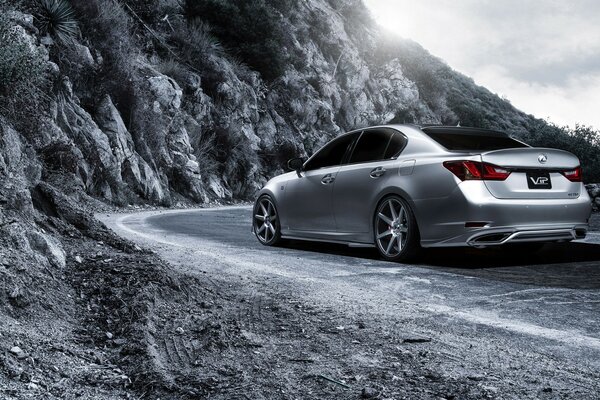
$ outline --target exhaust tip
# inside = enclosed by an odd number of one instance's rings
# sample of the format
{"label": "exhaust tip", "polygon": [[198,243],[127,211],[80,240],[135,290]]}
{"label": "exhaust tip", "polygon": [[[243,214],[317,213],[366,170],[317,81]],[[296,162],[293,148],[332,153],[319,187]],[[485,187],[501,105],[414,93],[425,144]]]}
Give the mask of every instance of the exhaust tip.
{"label": "exhaust tip", "polygon": [[496,243],[501,242],[505,239],[511,234],[508,233],[498,233],[494,234],[490,234],[477,237],[474,241],[475,243],[479,244],[492,243]]}

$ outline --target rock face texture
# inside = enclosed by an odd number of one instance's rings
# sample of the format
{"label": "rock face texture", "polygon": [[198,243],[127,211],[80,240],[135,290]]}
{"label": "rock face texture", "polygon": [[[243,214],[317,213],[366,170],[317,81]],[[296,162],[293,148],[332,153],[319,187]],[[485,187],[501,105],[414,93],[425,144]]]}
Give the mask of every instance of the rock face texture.
{"label": "rock face texture", "polygon": [[[182,201],[205,202],[215,199],[249,198],[272,175],[282,171],[285,160],[295,155],[308,156],[336,134],[358,127],[391,122],[458,123],[465,118],[464,104],[456,99],[456,91],[480,104],[486,111],[481,125],[509,130],[518,135],[527,135],[528,127],[534,120],[454,71],[414,43],[399,39],[390,42],[368,18],[346,13],[340,2],[323,0],[292,3],[285,13],[279,12],[276,17],[286,36],[284,52],[288,61],[280,76],[266,80],[260,73],[241,63],[225,48],[210,45],[201,57],[202,68],[182,57],[188,53],[167,54],[146,30],[136,38],[124,37],[129,43],[127,80],[109,75],[111,52],[99,38],[86,34],[86,20],[78,21],[83,35],[69,47],[41,38],[39,34],[21,28],[19,21],[32,19],[27,15],[15,13],[11,22],[23,32],[17,39],[40,50],[52,75],[49,108],[38,110],[44,122],[43,128],[26,136],[32,155],[41,159],[38,169],[45,169],[45,178],[57,184],[68,182],[67,191],[77,187],[90,196],[119,205],[143,202],[166,205]],[[149,24],[157,35],[168,31],[115,4],[131,30]],[[443,86],[429,80],[446,76]],[[69,61],[55,60],[57,54],[63,54]],[[363,5],[357,2],[356,7],[367,15]]]}
{"label": "rock face texture", "polygon": [[[7,269],[1,276],[6,287],[18,287],[20,283],[27,286],[27,282],[19,282],[19,273],[11,268],[18,265],[27,265],[31,268],[40,271],[46,268],[53,270],[59,270],[65,267],[65,254],[58,239],[38,228],[35,223],[35,211],[34,204],[31,194],[41,179],[42,167],[31,147],[24,144],[19,134],[0,118],[0,229],[2,233],[0,239],[0,269]],[[0,301],[10,292],[0,291]],[[20,296],[17,292],[15,299]]]}

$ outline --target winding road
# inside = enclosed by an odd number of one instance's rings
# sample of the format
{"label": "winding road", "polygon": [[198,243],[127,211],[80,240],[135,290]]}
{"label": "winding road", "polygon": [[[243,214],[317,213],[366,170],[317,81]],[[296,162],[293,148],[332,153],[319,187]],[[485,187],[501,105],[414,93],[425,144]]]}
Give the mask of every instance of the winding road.
{"label": "winding road", "polygon": [[398,326],[418,337],[432,338],[441,356],[439,361],[448,374],[478,373],[521,384],[526,381],[549,386],[567,393],[577,392],[585,398],[600,398],[600,233],[591,233],[585,241],[548,245],[540,253],[526,254],[510,253],[506,250],[483,250],[469,249],[429,250],[417,265],[395,264],[379,260],[375,249],[359,249],[338,245],[292,241],[281,247],[273,248],[261,246],[251,232],[251,207],[222,207],[202,209],[142,212],[127,214],[101,214],[96,216],[119,234],[155,251],[172,264],[184,270],[201,270],[211,275],[234,279],[243,277],[262,284],[271,294],[278,293],[324,309],[385,323],[393,330]]}

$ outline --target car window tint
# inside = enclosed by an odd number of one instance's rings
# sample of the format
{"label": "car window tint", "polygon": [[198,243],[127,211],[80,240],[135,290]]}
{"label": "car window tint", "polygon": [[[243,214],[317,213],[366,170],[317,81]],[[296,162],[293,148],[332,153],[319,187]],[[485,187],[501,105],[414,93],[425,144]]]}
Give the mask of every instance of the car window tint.
{"label": "car window tint", "polygon": [[434,128],[424,128],[423,130],[428,136],[447,149],[451,151],[488,151],[513,148],[519,148],[528,147],[527,145],[516,140],[503,133],[486,131],[477,131],[473,130],[467,131],[461,131],[457,128],[448,128],[444,129]]}
{"label": "car window tint", "polygon": [[389,130],[373,130],[371,131],[365,131],[354,148],[350,161],[350,163],[356,163],[380,160],[384,159],[385,152],[393,132]]}
{"label": "car window tint", "polygon": [[401,134],[396,132],[392,136],[390,140],[384,155],[384,158],[387,159],[398,156],[405,146],[407,141],[405,137]]}
{"label": "car window tint", "polygon": [[348,148],[358,134],[359,133],[351,134],[340,137],[327,144],[320,150],[308,161],[304,167],[305,170],[312,170],[341,164]]}

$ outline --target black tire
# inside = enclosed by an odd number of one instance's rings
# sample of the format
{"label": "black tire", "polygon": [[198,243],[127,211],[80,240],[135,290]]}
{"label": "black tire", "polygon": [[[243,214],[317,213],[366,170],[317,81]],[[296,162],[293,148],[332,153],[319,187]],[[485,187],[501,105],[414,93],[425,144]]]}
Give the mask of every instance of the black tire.
{"label": "black tire", "polygon": [[260,243],[266,246],[276,246],[282,242],[279,215],[274,202],[269,195],[262,195],[256,200],[253,210],[253,231]]}
{"label": "black tire", "polygon": [[[382,258],[389,261],[400,262],[407,262],[414,261],[419,255],[421,250],[419,229],[417,223],[414,213],[407,202],[399,196],[392,195],[385,198],[379,203],[375,212],[373,226],[374,242]],[[394,212],[391,207],[395,208]]]}

